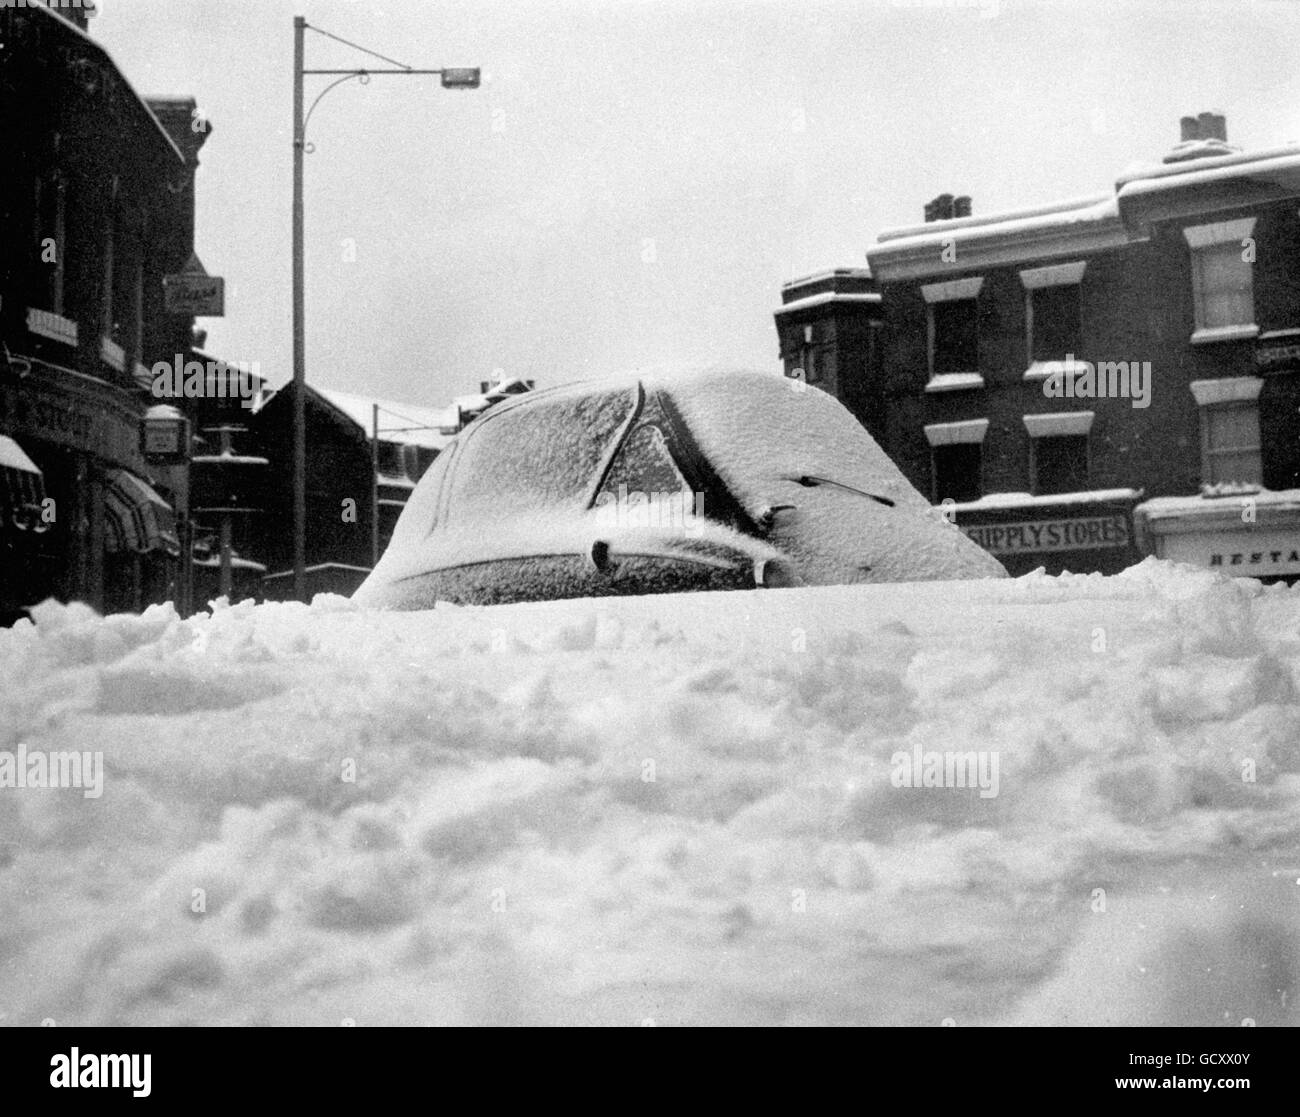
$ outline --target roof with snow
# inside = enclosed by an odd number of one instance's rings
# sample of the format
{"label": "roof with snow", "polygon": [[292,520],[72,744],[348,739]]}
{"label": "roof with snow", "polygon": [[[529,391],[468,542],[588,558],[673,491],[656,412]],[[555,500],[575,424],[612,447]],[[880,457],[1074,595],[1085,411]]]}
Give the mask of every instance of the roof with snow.
{"label": "roof with snow", "polygon": [[1081,253],[1123,245],[1132,239],[1121,221],[1117,197],[1106,194],[1011,211],[952,219],[884,230],[866,254],[874,276],[882,282],[940,274],[954,274],[954,263],[944,252],[953,247],[963,266],[982,266]]}
{"label": "roof with snow", "polygon": [[[971,216],[883,230],[866,256],[877,279],[883,282],[954,273],[957,260],[965,268],[1017,263],[1116,247],[1145,239],[1150,222],[1210,212],[1249,200],[1253,204],[1300,196],[1300,144],[1253,152],[1240,152],[1219,141],[1199,140],[1179,145],[1177,160],[1133,165],[1120,175],[1113,193],[980,216]],[[1212,190],[1222,195],[1211,205],[1207,196]],[[1236,197],[1233,187],[1246,187],[1245,197]]]}
{"label": "roof with snow", "polygon": [[464,415],[474,416],[506,398],[532,390],[532,385],[526,380],[517,376],[503,380],[492,386],[485,392],[455,397],[452,408],[458,408]]}
{"label": "roof with snow", "polygon": [[311,390],[361,428],[368,440],[374,427],[374,406],[379,406],[379,429],[380,441],[412,445],[441,451],[450,441],[459,425],[459,416],[456,408],[435,409],[393,400],[360,395],[312,385]]}

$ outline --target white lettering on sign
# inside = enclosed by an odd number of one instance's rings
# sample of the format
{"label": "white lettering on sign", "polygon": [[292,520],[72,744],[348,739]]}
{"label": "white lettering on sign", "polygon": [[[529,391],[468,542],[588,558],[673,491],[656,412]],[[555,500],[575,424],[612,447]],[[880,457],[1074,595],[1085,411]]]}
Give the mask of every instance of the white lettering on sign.
{"label": "white lettering on sign", "polygon": [[1007,555],[1012,554],[1082,550],[1128,546],[1131,538],[1127,518],[1120,513],[1109,516],[1042,520],[964,526],[963,530],[972,540],[991,553]]}

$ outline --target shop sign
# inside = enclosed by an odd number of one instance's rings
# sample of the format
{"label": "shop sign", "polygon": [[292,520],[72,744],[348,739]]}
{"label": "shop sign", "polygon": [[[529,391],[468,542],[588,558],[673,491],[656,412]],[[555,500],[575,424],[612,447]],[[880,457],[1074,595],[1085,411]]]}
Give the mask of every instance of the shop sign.
{"label": "shop sign", "polygon": [[1000,555],[1087,550],[1130,546],[1131,538],[1127,517],[1121,513],[1104,516],[1051,519],[962,526],[966,535],[990,553]]}
{"label": "shop sign", "polygon": [[1300,341],[1293,341],[1283,343],[1264,345],[1259,346],[1256,351],[1256,364],[1263,367],[1294,361],[1300,361]]}
{"label": "shop sign", "polygon": [[224,317],[224,279],[220,277],[183,273],[164,277],[165,310],[168,314],[204,317]]}
{"label": "shop sign", "polygon": [[1164,536],[1160,555],[1169,560],[1207,567],[1231,576],[1250,577],[1300,574],[1300,528],[1289,530],[1262,530],[1211,532],[1175,533]]}
{"label": "shop sign", "polygon": [[139,419],[120,412],[97,394],[76,391],[74,384],[31,377],[21,383],[21,387],[6,385],[0,387],[0,427],[32,438],[94,455],[136,471],[141,472]]}

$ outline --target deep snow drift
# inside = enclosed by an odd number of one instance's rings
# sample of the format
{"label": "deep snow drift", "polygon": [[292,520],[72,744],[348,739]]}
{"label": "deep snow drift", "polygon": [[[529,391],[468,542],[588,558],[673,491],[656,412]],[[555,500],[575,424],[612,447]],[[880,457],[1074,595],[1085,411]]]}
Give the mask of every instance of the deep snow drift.
{"label": "deep snow drift", "polygon": [[[81,607],[50,606],[0,638],[0,751],[103,750],[106,771],[99,799],[74,789],[0,787],[0,1010],[3,1024],[254,1024],[531,1023],[675,1024],[1300,1023],[1300,593],[1149,562],[1122,575],[770,591],[378,614],[333,597],[304,605],[240,605],[182,622],[168,609],[100,620]],[[997,769],[997,790],[899,785],[900,755],[974,752]]]}

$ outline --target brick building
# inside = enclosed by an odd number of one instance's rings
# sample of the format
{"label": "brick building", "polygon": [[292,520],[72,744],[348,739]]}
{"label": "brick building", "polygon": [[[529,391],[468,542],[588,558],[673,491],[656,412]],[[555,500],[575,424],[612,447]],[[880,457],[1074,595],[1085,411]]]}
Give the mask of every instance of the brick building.
{"label": "brick building", "polygon": [[194,251],[194,175],[207,130],[192,128],[195,103],[187,98],[145,101],[86,28],[90,6],[0,7],[0,147],[6,154],[0,183],[0,624],[46,596],[87,601],[100,610],[138,609],[149,602],[184,598],[188,572],[185,517],[187,468],[147,458],[141,445],[146,410],[151,406],[149,366],[189,350],[194,318],[165,312],[163,277],[181,270]]}
{"label": "brick building", "polygon": [[869,267],[788,283],[776,319],[787,376],[804,367],[809,355],[833,372],[823,383],[855,413],[920,490],[949,505],[952,517],[1016,573],[1035,568],[1113,572],[1152,552],[1265,577],[1300,575],[1300,501],[1288,495],[1300,481],[1300,146],[1246,154],[1228,144],[1223,117],[1208,113],[1183,119],[1181,140],[1160,162],[1126,173],[1107,195],[988,216],[971,216],[969,200],[942,195],[927,206],[920,225],[883,232],[867,253]]}
{"label": "brick building", "polygon": [[[308,385],[306,390],[305,413],[308,452],[306,554],[308,600],[317,592],[351,593],[374,565],[376,550],[381,553],[415,484],[456,431],[459,417],[455,407],[442,411]],[[264,510],[266,527],[255,523],[237,543],[241,551],[269,567],[264,593],[271,599],[287,599],[292,593],[293,537],[290,529],[293,513],[293,383],[276,392],[257,412],[242,445],[270,462],[248,496],[251,503]]]}

